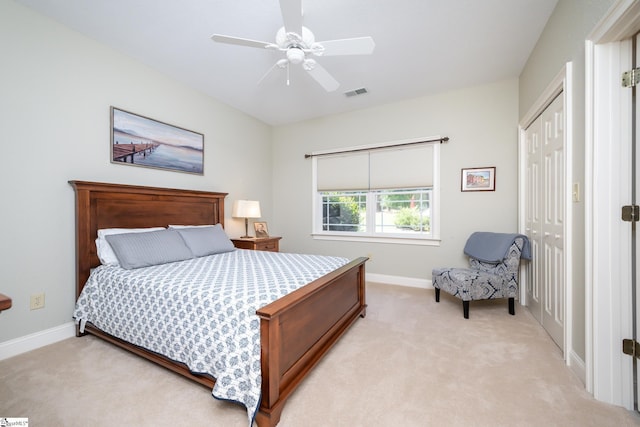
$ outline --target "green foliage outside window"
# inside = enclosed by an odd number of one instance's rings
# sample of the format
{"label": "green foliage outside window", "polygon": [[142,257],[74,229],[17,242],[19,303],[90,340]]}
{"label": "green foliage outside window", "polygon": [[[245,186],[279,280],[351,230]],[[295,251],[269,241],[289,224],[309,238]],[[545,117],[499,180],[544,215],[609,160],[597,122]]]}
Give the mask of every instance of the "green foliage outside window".
{"label": "green foliage outside window", "polygon": [[360,222],[360,206],[355,196],[331,196],[326,202],[328,209],[323,209],[324,215],[323,222],[325,225],[325,230],[340,231],[358,231]]}
{"label": "green foliage outside window", "polygon": [[380,206],[385,209],[397,209],[405,207],[407,208],[411,205],[412,201],[408,199],[406,194],[402,193],[403,194],[386,194],[379,197],[380,202]]}
{"label": "green foliage outside window", "polygon": [[419,211],[415,208],[403,208],[396,214],[394,222],[397,228],[410,229],[416,231],[423,231],[427,232],[430,231],[430,222],[428,217],[421,216]]}

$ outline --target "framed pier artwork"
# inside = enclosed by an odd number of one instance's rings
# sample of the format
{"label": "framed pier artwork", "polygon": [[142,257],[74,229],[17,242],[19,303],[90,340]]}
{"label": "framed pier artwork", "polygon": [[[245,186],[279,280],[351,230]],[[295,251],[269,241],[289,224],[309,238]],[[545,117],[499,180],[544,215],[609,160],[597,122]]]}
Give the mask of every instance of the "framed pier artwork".
{"label": "framed pier artwork", "polygon": [[203,175],[204,143],[204,135],[185,129],[132,113],[112,106],[111,111],[111,163],[122,164],[198,174]]}

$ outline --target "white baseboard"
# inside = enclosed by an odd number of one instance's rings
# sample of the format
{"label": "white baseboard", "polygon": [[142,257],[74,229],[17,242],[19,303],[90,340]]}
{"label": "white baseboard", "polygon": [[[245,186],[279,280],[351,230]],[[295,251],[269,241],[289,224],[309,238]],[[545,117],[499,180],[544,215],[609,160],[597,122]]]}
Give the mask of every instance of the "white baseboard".
{"label": "white baseboard", "polygon": [[581,380],[583,384],[586,384],[586,364],[574,351],[570,351],[568,357],[568,364],[571,371]]}
{"label": "white baseboard", "polygon": [[408,277],[387,275],[371,273],[366,273],[366,281],[378,283],[382,283],[392,285],[412,287],[427,289],[433,289],[431,280],[425,279],[420,279]]}
{"label": "white baseboard", "polygon": [[70,322],[59,326],[7,341],[0,343],[0,361],[17,355],[75,336],[75,322]]}

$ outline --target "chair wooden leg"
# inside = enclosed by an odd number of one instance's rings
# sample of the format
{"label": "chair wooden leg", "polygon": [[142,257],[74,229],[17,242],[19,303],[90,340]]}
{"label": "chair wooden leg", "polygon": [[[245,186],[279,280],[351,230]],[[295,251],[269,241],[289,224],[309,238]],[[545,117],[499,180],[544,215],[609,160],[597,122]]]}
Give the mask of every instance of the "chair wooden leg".
{"label": "chair wooden leg", "polygon": [[435,288],[435,301],[438,302],[440,301],[440,290],[439,288]]}
{"label": "chair wooden leg", "polygon": [[515,309],[514,298],[509,298],[508,301],[509,310],[509,314],[514,315],[515,315]]}
{"label": "chair wooden leg", "polygon": [[469,319],[469,301],[463,301],[463,314],[465,319]]}

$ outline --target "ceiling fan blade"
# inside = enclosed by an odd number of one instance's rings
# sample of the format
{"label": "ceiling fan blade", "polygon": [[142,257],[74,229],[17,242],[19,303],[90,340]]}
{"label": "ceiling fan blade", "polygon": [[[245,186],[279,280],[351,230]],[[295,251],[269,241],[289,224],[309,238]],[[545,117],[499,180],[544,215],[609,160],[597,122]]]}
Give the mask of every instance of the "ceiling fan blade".
{"label": "ceiling fan blade", "polygon": [[371,37],[359,37],[361,38],[356,38],[332,40],[319,42],[319,43],[324,49],[323,53],[318,53],[323,56],[352,55],[367,55],[372,53],[375,47],[375,43]]}
{"label": "ceiling fan blade", "polygon": [[280,5],[284,26],[286,32],[292,32],[302,36],[302,0],[280,0]]}
{"label": "ceiling fan blade", "polygon": [[272,71],[276,68],[277,64],[274,64],[274,65],[270,67],[264,75],[258,80],[257,85],[260,85],[265,78],[269,75],[270,75]]}
{"label": "ceiling fan blade", "polygon": [[[309,65],[305,64],[304,68],[326,91],[331,92],[335,91],[340,85],[339,82],[320,65],[315,62],[315,61],[311,60],[307,60]],[[313,63],[309,62],[313,61]]]}
{"label": "ceiling fan blade", "polygon": [[273,47],[273,43],[269,43],[265,42],[248,39],[222,35],[215,34],[211,36],[212,41],[223,43],[237,45],[252,47],[261,48],[268,48]]}
{"label": "ceiling fan blade", "polygon": [[280,68],[282,69],[287,67],[289,62],[285,59],[280,59],[280,60],[276,62],[273,66],[270,67],[267,71],[260,79],[257,84],[260,85],[264,79],[272,73],[276,68]]}

